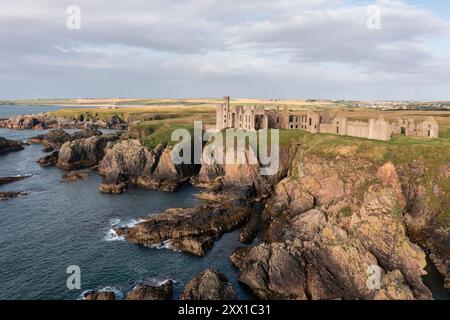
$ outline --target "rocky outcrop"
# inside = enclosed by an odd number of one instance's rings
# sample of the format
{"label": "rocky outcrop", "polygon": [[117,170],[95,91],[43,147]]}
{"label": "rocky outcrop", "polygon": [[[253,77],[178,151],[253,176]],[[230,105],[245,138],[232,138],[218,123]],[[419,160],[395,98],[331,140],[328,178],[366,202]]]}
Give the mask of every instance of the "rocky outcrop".
{"label": "rocky outcrop", "polygon": [[57,166],[62,169],[69,170],[73,170],[91,167],[97,165],[104,156],[104,150],[109,142],[117,140],[118,136],[113,135],[109,136],[93,136],[89,138],[78,139],[64,143],[61,147],[59,151]]}
{"label": "rocky outcrop", "polygon": [[88,291],[83,293],[83,300],[116,300],[116,296],[114,292],[113,291],[103,290],[90,290]]}
{"label": "rocky outcrop", "polygon": [[142,145],[138,140],[122,140],[106,151],[106,155],[100,163],[98,169],[99,173],[105,176],[105,180],[100,187],[101,191],[106,192],[119,193],[124,191],[128,185],[136,185],[140,187],[170,192],[174,191],[178,186],[187,181],[199,171],[196,165],[184,164],[179,165],[174,163],[171,156],[173,148],[160,145],[151,150]]}
{"label": "rocky outcrop", "polygon": [[23,180],[31,177],[33,175],[16,175],[18,176],[14,176],[0,177],[0,185],[6,184],[14,182]]}
{"label": "rocky outcrop", "polygon": [[43,157],[37,160],[37,162],[40,166],[45,167],[56,166],[58,159],[59,152],[58,151],[54,151],[49,155]]}
{"label": "rocky outcrop", "polygon": [[171,280],[167,280],[162,283],[157,285],[153,284],[147,284],[145,283],[139,284],[133,288],[133,290],[128,293],[126,299],[129,300],[170,300],[172,295],[172,289],[173,285]]}
{"label": "rocky outcrop", "polygon": [[232,230],[238,227],[247,221],[249,214],[245,207],[240,207],[236,205],[225,204],[221,206],[202,205],[194,208],[182,209],[169,209],[160,214],[152,215],[144,221],[132,227],[124,227],[116,229],[117,234],[124,237],[128,241],[139,244],[153,246],[165,244],[173,249],[190,253],[198,256],[202,256],[213,246],[214,240],[216,240],[224,233]]}
{"label": "rocky outcrop", "polygon": [[50,125],[56,123],[48,119],[42,114],[39,115],[31,115],[17,116],[6,120],[0,121],[0,128],[17,129],[23,130],[24,129],[31,129],[42,130],[48,128]]}
{"label": "rocky outcrop", "polygon": [[2,155],[11,152],[19,151],[24,149],[23,144],[22,142],[13,140],[9,140],[3,137],[0,137],[0,155]]}
{"label": "rocky outcrop", "polygon": [[444,216],[449,213],[450,204],[448,200],[448,196],[450,181],[450,165],[444,164],[431,171],[422,161],[416,161],[411,163],[400,166],[398,170],[401,180],[401,187],[406,198],[406,208],[405,221],[409,236],[429,252],[429,256],[435,266],[445,279],[445,287],[450,291],[450,220]]}
{"label": "rocky outcrop", "polygon": [[76,129],[93,127],[107,129],[117,129],[121,130],[126,129],[127,125],[121,118],[116,115],[112,115],[109,119],[96,119],[98,118],[87,119],[82,115],[77,118],[56,117],[45,113],[33,115],[21,115],[8,119],[0,121],[0,128],[4,128],[22,130],[28,129],[41,130],[53,128],[59,128]]}
{"label": "rocky outcrop", "polygon": [[191,280],[186,286],[179,300],[233,300],[237,299],[236,294],[230,282],[226,278],[223,274],[218,271],[211,269],[207,269]]}
{"label": "rocky outcrop", "polygon": [[78,139],[82,139],[89,138],[93,136],[101,136],[102,132],[95,128],[84,128],[72,134],[68,133],[62,129],[55,129],[51,130],[44,134],[38,135],[28,139],[27,143],[42,144],[44,145],[43,150],[45,152],[49,152],[60,148],[65,142],[72,141]]}
{"label": "rocky outcrop", "polygon": [[[395,167],[391,162],[379,167],[375,164],[356,158],[330,161],[322,158],[306,159],[300,156],[296,160],[298,165],[291,168],[289,175],[276,186],[273,196],[268,199],[262,217],[266,224],[265,243],[255,247],[238,250],[231,258],[239,273],[238,280],[252,289],[256,296],[263,299],[428,299],[432,296],[421,280],[426,265],[425,254],[421,248],[411,242],[407,235],[403,214],[406,210],[407,202]],[[380,286],[372,290],[367,284],[369,268],[379,268],[381,275]]]}
{"label": "rocky outcrop", "polygon": [[39,144],[44,144],[44,146],[48,148],[59,149],[61,145],[68,141],[72,140],[72,138],[70,134],[61,129],[55,129],[47,132],[47,133],[30,138],[26,141],[29,143]]}
{"label": "rocky outcrop", "polygon": [[83,180],[88,178],[89,174],[87,171],[71,171],[69,172],[64,174],[61,179],[62,182],[68,182],[66,183],[74,182],[79,180]]}

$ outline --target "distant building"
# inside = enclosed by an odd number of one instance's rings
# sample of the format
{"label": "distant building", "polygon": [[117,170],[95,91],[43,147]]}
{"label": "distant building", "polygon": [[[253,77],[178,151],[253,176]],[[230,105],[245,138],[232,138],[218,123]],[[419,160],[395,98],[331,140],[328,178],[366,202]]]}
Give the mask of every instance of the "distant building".
{"label": "distant building", "polygon": [[326,112],[304,111],[290,111],[288,107],[284,107],[283,111],[278,110],[268,110],[263,106],[244,106],[240,105],[234,106],[230,106],[230,97],[225,96],[223,104],[218,105],[216,116],[216,129],[220,130],[228,128],[233,128],[247,130],[254,130],[275,128],[282,129],[303,130],[313,133],[327,133],[387,141],[391,138],[392,134],[403,134],[407,136],[413,136],[434,138],[438,138],[439,130],[439,126],[435,119],[431,117],[428,118],[422,123],[415,125],[413,119],[404,120],[399,119],[392,124],[380,117],[377,119],[369,119],[368,121],[352,120],[340,115]]}

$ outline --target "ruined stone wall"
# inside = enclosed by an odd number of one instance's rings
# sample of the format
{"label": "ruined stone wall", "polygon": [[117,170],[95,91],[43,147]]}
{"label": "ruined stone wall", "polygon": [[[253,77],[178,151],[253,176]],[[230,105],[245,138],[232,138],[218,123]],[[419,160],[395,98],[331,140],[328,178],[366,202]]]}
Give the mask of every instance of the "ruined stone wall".
{"label": "ruined stone wall", "polygon": [[367,138],[369,137],[369,124],[368,122],[360,121],[347,121],[346,132],[347,135],[356,137]]}

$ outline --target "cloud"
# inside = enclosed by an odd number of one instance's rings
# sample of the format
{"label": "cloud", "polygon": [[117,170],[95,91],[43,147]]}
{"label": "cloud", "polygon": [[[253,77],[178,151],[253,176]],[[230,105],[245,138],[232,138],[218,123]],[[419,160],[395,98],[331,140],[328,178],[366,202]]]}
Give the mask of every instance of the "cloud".
{"label": "cloud", "polygon": [[10,3],[0,3],[0,41],[7,45],[0,53],[0,86],[5,89],[0,98],[32,97],[97,96],[219,96],[226,94],[260,97],[315,97],[346,98],[447,99],[450,85],[448,52],[438,44],[449,39],[450,23],[422,6],[410,5],[403,1],[381,0],[373,3],[381,8],[381,30],[370,30],[366,27],[367,15],[367,2],[332,0],[281,0],[277,1],[259,0],[202,0],[102,1],[84,0],[72,1],[81,7],[82,30],[70,30],[66,28],[67,6],[73,2],[54,0],[21,0]]}

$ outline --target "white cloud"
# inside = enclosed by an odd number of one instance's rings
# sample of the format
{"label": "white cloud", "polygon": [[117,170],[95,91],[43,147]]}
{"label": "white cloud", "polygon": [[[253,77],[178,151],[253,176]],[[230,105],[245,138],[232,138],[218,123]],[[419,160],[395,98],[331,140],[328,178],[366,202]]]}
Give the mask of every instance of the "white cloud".
{"label": "white cloud", "polygon": [[[66,30],[66,7],[73,2],[50,0],[22,0],[11,3],[0,3],[0,42],[7,45],[0,53],[0,87],[6,89],[0,98],[39,96],[217,96],[228,94],[243,96],[359,98],[386,98],[409,99],[426,98],[447,99],[450,85],[448,51],[440,51],[439,41],[445,41],[450,29],[450,23],[427,10],[401,1],[387,0],[375,1],[382,9],[382,30],[368,30],[366,26],[366,4],[336,0],[279,0],[239,0],[107,1],[77,0],[82,12],[82,28],[78,31]],[[33,81],[39,82],[38,87],[23,85]],[[70,79],[82,82],[75,86]]]}

